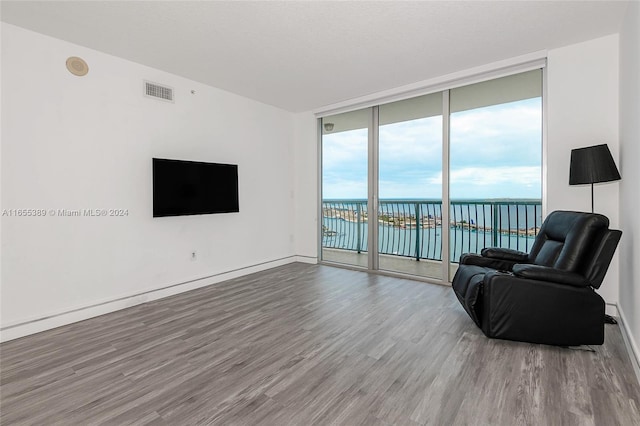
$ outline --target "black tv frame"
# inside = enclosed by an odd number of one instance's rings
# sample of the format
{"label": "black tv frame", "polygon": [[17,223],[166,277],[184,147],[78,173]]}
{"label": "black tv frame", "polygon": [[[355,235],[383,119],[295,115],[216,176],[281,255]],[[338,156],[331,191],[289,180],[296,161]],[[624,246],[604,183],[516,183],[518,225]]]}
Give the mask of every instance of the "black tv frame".
{"label": "black tv frame", "polygon": [[[185,216],[230,213],[239,213],[238,174],[238,164],[217,163],[160,158],[152,158],[153,202],[153,217]],[[207,197],[203,198],[203,193],[208,193]]]}

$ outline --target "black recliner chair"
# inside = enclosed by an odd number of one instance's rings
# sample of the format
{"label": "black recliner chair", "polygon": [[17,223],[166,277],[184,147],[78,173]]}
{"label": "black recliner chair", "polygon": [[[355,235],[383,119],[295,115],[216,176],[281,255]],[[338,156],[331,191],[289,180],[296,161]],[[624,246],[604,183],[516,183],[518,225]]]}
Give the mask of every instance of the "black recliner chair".
{"label": "black recliner chair", "polygon": [[594,290],[600,287],[622,234],[620,230],[610,230],[608,218],[599,214],[565,211],[555,211],[548,215],[541,227],[529,254],[505,248],[484,248],[480,254],[462,254],[460,264],[452,283],[453,290],[467,313],[487,337],[563,346],[574,346],[586,344],[603,344],[604,338],[605,302]]}

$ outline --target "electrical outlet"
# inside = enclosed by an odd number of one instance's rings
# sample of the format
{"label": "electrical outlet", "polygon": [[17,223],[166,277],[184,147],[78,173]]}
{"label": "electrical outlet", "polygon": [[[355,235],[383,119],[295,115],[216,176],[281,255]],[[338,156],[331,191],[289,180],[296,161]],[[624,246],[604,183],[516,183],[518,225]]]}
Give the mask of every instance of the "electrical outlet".
{"label": "electrical outlet", "polygon": [[194,261],[197,259],[197,253],[198,252],[194,251],[192,252],[191,253],[191,260]]}

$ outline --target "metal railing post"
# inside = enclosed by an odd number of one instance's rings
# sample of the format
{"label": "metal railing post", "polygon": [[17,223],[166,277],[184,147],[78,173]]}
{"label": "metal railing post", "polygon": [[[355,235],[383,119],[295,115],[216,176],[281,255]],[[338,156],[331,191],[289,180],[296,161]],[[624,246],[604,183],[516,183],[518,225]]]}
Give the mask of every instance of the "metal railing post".
{"label": "metal railing post", "polygon": [[415,204],[416,226],[416,249],[415,253],[416,261],[420,261],[420,217],[419,213],[420,209],[420,204],[416,202]]}
{"label": "metal railing post", "polygon": [[492,207],[493,224],[492,229],[492,243],[493,247],[497,247],[498,245],[498,236],[499,228],[498,211],[499,207],[497,203],[493,202],[491,203]]}
{"label": "metal railing post", "polygon": [[361,221],[361,204],[357,202],[356,207],[357,205],[357,211],[356,215],[357,221],[356,220],[357,228],[357,253],[361,253],[361,225],[360,227]]}

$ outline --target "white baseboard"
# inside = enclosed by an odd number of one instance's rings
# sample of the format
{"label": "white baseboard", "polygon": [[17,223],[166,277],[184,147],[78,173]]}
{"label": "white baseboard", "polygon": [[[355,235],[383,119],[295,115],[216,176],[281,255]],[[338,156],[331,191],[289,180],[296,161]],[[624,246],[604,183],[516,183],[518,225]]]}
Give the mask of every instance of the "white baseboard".
{"label": "white baseboard", "polygon": [[612,316],[617,317],[619,317],[618,309],[616,304],[614,303],[606,303],[605,306],[605,313]]}
{"label": "white baseboard", "polygon": [[310,264],[318,264],[318,258],[316,257],[301,255],[297,255],[294,257],[296,262],[298,262]]}
{"label": "white baseboard", "polygon": [[152,290],[94,304],[25,321],[0,328],[0,343],[73,323],[145,303],[181,293],[242,276],[295,262],[315,263],[312,258],[304,256],[289,256],[224,272],[175,284]]}
{"label": "white baseboard", "polygon": [[635,373],[638,381],[640,384],[640,352],[631,332],[628,327],[628,323],[625,316],[623,311],[618,305],[614,305],[616,310],[618,314],[617,316],[624,342]]}

